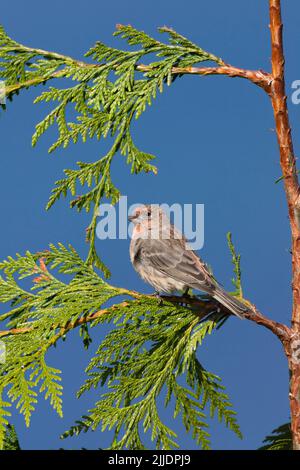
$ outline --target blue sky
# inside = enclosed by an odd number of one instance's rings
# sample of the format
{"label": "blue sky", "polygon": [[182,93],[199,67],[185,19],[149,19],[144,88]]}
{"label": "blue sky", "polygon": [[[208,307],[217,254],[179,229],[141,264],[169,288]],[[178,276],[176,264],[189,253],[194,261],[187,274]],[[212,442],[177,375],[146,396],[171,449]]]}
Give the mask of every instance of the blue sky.
{"label": "blue sky", "polygon": [[[291,308],[289,233],[287,214],[282,184],[273,184],[280,175],[278,151],[270,102],[262,90],[243,80],[224,77],[208,77],[186,76],[177,81],[160,96],[135,125],[134,134],[139,147],[157,156],[158,175],[131,176],[122,156],[117,158],[113,166],[113,180],[130,202],[205,203],[205,243],[200,255],[213,267],[215,276],[230,290],[231,266],[225,234],[230,230],[241,256],[244,294],[265,314],[279,321],[288,322]],[[239,1],[201,0],[173,1],[116,0],[109,2],[87,0],[82,4],[53,0],[48,6],[37,1],[16,2],[13,9],[8,3],[1,6],[1,22],[11,37],[24,44],[67,54],[79,58],[98,40],[125,48],[125,43],[111,37],[116,23],[130,24],[152,35],[156,34],[156,27],[168,25],[231,64],[242,67],[270,70],[270,55],[267,0]],[[21,93],[0,117],[2,169],[0,201],[2,219],[0,259],[28,249],[34,252],[45,249],[50,242],[70,243],[85,257],[87,247],[83,239],[90,216],[70,210],[67,201],[60,201],[49,213],[44,210],[53,182],[62,177],[63,168],[75,168],[76,160],[92,161],[104,154],[107,143],[89,142],[60,150],[49,156],[46,151],[55,138],[55,131],[48,132],[35,149],[31,149],[31,138],[35,124],[45,116],[46,106],[31,104],[40,90],[35,89]],[[265,435],[288,419],[288,379],[287,366],[279,341],[267,331],[248,322],[230,319],[224,327],[207,340],[199,352],[199,357],[206,368],[222,377],[237,412],[244,437],[242,442],[217,422],[212,423],[213,447],[217,449],[255,449]],[[16,412],[13,417],[24,449],[106,447],[111,436],[97,432],[63,442],[57,437],[87,410],[99,391],[76,401],[75,393],[84,379],[84,369],[104,334],[104,330],[99,329],[93,333],[94,343],[88,352],[83,351],[77,332],[72,333],[67,340],[49,353],[50,364],[63,370],[65,403],[63,420],[55,416],[48,404],[41,398],[28,431]],[[291,105],[291,82],[299,78],[297,47],[300,37],[299,23],[300,3],[294,0],[284,3],[287,76],[287,91],[296,150],[299,146],[300,106]],[[152,292],[137,276],[130,264],[128,253],[129,240],[97,241],[97,249],[112,270],[112,284],[147,292]],[[195,448],[193,441],[185,435],[180,424],[174,423],[180,435],[182,448]]]}

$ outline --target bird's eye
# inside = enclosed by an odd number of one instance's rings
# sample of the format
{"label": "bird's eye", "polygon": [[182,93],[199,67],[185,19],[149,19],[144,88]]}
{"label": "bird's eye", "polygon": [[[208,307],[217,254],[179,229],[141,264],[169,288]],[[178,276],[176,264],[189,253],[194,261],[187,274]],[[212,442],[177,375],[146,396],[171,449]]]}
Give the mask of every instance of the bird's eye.
{"label": "bird's eye", "polygon": [[151,215],[151,211],[148,211],[147,214],[148,217],[152,216]]}

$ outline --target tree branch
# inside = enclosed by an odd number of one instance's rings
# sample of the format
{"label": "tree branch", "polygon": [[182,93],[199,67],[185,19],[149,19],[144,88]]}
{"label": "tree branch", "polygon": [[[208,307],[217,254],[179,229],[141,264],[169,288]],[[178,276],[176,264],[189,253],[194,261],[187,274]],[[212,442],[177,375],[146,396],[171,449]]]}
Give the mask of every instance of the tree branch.
{"label": "tree branch", "polygon": [[294,153],[287,107],[287,98],[285,92],[284,63],[285,63],[283,48],[282,28],[283,28],[281,19],[280,4],[280,0],[270,0],[270,21],[272,52],[272,72],[271,95],[275,118],[277,135],[280,151],[280,161],[282,169],[288,205],[289,205],[291,222],[293,223],[294,219],[293,209],[296,201],[299,195],[299,186],[296,168],[296,162]]}
{"label": "tree branch", "polygon": [[289,362],[290,376],[290,391],[291,427],[293,439],[293,448],[300,451],[300,362],[299,358],[300,338],[300,194],[298,177],[289,120],[285,88],[284,65],[285,61],[284,56],[282,31],[283,27],[281,15],[281,4],[280,0],[269,0],[272,56],[272,73],[273,77],[271,85],[271,97],[276,127],[277,136],[280,152],[280,161],[283,177],[288,208],[292,239],[292,284],[293,298],[292,327],[290,341],[285,344],[285,351]]}
{"label": "tree branch", "polygon": [[[195,297],[179,296],[161,296],[162,301],[166,301],[174,303],[176,305],[186,304],[193,308],[193,313],[198,316],[200,320],[217,311],[221,315],[230,315],[230,312],[218,303],[211,300],[206,301]],[[255,306],[247,301],[247,305],[249,306],[249,310],[244,314],[244,318],[264,327],[271,331],[284,343],[290,339],[291,331],[286,325],[276,322],[266,317],[259,312]],[[89,323],[102,316],[111,312],[116,309],[125,308],[129,305],[128,300],[120,303],[86,316],[81,317],[74,321],[71,321],[61,329],[55,341],[69,331],[84,324]],[[34,327],[28,327],[16,328],[9,330],[0,331],[0,338],[5,336],[12,335],[23,334],[32,331]],[[149,299],[153,300],[153,296],[149,295],[145,295],[137,292],[124,289],[120,289],[120,295],[127,295],[137,300]],[[55,328],[59,328],[59,324],[52,327]]]}
{"label": "tree branch", "polygon": [[32,79],[23,82],[15,83],[16,84],[6,86],[4,92],[5,90],[5,95],[8,96],[12,93],[14,93],[20,91],[21,89],[28,88],[31,86],[36,86],[40,84],[45,83],[49,80],[51,79],[63,77],[65,68],[61,70],[57,71],[46,77],[36,77]]}
{"label": "tree branch", "polygon": [[[300,450],[300,361],[299,357],[300,341],[300,192],[288,114],[285,91],[284,72],[284,57],[282,35],[281,9],[280,0],[269,0],[272,53],[272,74],[259,70],[248,70],[235,67],[225,63],[215,67],[173,67],[171,71],[172,75],[221,75],[231,77],[243,78],[264,89],[271,98],[276,126],[277,137],[280,151],[280,161],[288,206],[292,237],[293,303],[292,328],[272,320],[261,314],[253,304],[246,302],[249,308],[244,317],[249,320],[268,329],[276,335],[282,343],[289,361],[291,376],[291,391],[290,396],[291,404],[292,430],[294,441],[294,448]],[[5,94],[9,95],[25,88],[43,83],[51,79],[63,77],[68,66],[76,66],[84,68],[100,68],[106,66],[102,64],[89,64],[64,55],[37,49],[26,48],[26,50],[49,59],[58,59],[64,62],[65,68],[48,75],[33,78],[7,87]],[[231,313],[213,300],[205,301],[197,298],[174,296],[163,296],[162,299],[175,304],[186,304],[190,306],[192,312],[202,320],[212,313],[227,315]],[[92,322],[98,318],[115,310],[125,308],[130,304],[127,300],[109,307],[102,309],[92,314],[83,316],[74,321],[70,320],[64,327],[53,323],[53,330],[58,330],[57,334],[49,339],[49,346],[55,344],[57,340],[69,331],[79,326]],[[34,330],[35,326],[29,325],[0,332],[0,338],[13,335],[25,334]],[[137,304],[144,299],[154,297],[123,289],[119,289],[120,295],[126,295],[136,300]],[[149,65],[138,64],[135,70],[145,73],[155,69]],[[19,52],[17,47],[11,52]],[[22,50],[26,46],[19,46]],[[292,346],[297,343],[297,348]]]}
{"label": "tree branch", "polygon": [[273,77],[271,85],[271,96],[275,119],[277,136],[280,152],[280,161],[288,206],[292,237],[293,297],[293,326],[299,329],[300,323],[300,241],[299,208],[300,192],[294,152],[290,126],[287,105],[287,98],[285,92],[284,65],[285,64],[283,47],[281,11],[280,0],[270,0],[270,21],[272,52],[272,73]]}
{"label": "tree branch", "polygon": [[[172,67],[172,74],[181,74],[204,75],[202,76],[211,75],[222,75],[227,76],[233,78],[237,77],[247,79],[256,85],[261,87],[268,93],[270,93],[271,88],[270,86],[272,78],[270,74],[264,71],[260,70],[248,70],[235,67],[228,64],[223,65],[225,66],[211,67]],[[144,72],[151,70],[152,68],[149,66],[141,64],[137,66],[137,70]]]}
{"label": "tree branch", "polygon": [[[200,75],[204,76],[209,75],[220,75],[227,76],[232,78],[237,77],[247,79],[256,85],[264,89],[269,94],[271,90],[271,86],[272,76],[268,73],[262,70],[248,70],[232,66],[224,63],[224,65],[213,67],[173,67],[171,71],[172,75]],[[90,64],[65,55],[40,49],[26,47],[22,45],[20,49],[37,54],[49,59],[59,59],[64,61],[66,65],[75,65],[84,68],[99,68],[103,67],[103,64]],[[12,93],[31,86],[35,86],[54,78],[61,78],[64,74],[64,69],[63,69],[50,74],[46,77],[38,77],[22,82],[11,85],[6,88],[6,96]],[[142,72],[147,72],[153,69],[150,65],[138,64],[135,70]],[[13,51],[18,51],[18,47],[14,47]],[[117,68],[118,64],[114,66]]]}
{"label": "tree branch", "polygon": [[0,331],[0,338],[5,336],[22,334],[27,333],[30,331],[32,331],[32,327],[24,327],[22,328],[15,328],[7,330]]}

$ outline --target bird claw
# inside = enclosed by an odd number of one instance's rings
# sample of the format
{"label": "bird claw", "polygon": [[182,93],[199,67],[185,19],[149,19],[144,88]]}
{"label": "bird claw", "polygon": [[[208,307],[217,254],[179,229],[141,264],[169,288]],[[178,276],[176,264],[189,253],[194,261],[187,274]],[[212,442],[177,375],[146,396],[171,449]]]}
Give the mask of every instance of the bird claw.
{"label": "bird claw", "polygon": [[157,291],[156,291],[152,294],[150,295],[159,300],[160,300],[159,304],[160,306],[163,305],[163,300],[159,292]]}
{"label": "bird claw", "polygon": [[[182,297],[183,301],[184,302],[180,302],[180,305],[184,306],[183,307],[188,305],[190,303],[188,302],[192,297],[193,296],[189,294],[189,292],[190,288],[186,288],[181,297]],[[185,299],[186,301],[186,302],[184,301]]]}

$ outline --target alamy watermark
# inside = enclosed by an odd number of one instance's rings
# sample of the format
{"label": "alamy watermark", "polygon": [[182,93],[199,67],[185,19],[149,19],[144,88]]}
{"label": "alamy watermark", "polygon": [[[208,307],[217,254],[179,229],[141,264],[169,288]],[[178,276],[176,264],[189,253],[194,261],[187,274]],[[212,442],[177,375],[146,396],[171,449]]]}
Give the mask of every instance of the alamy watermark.
{"label": "alamy watermark", "polygon": [[[201,249],[204,244],[204,204],[183,204],[175,203],[171,205],[165,204],[153,204],[145,205],[136,203],[128,207],[127,196],[121,196],[117,207],[110,204],[101,204],[98,211],[99,221],[96,228],[96,234],[98,238],[102,240],[109,239],[125,239],[132,238],[133,230],[135,225],[145,227],[147,234],[145,238],[175,238],[181,238],[181,234],[184,233],[190,249],[197,250]],[[175,232],[167,229],[170,227],[169,220],[175,227]],[[149,226],[153,227],[151,231],[146,230]],[[137,219],[131,221],[128,225],[128,219]],[[133,213],[136,217],[130,217]],[[156,230],[152,230],[155,225]]]}
{"label": "alamy watermark", "polygon": [[6,360],[6,350],[5,343],[2,341],[0,341],[0,364],[5,364]]}
{"label": "alamy watermark", "polygon": [[5,104],[6,102],[6,90],[5,83],[4,81],[0,81],[0,104]]}
{"label": "alamy watermark", "polygon": [[291,85],[291,88],[296,91],[293,91],[291,96],[291,100],[293,104],[298,105],[300,104],[300,80],[294,80]]}

